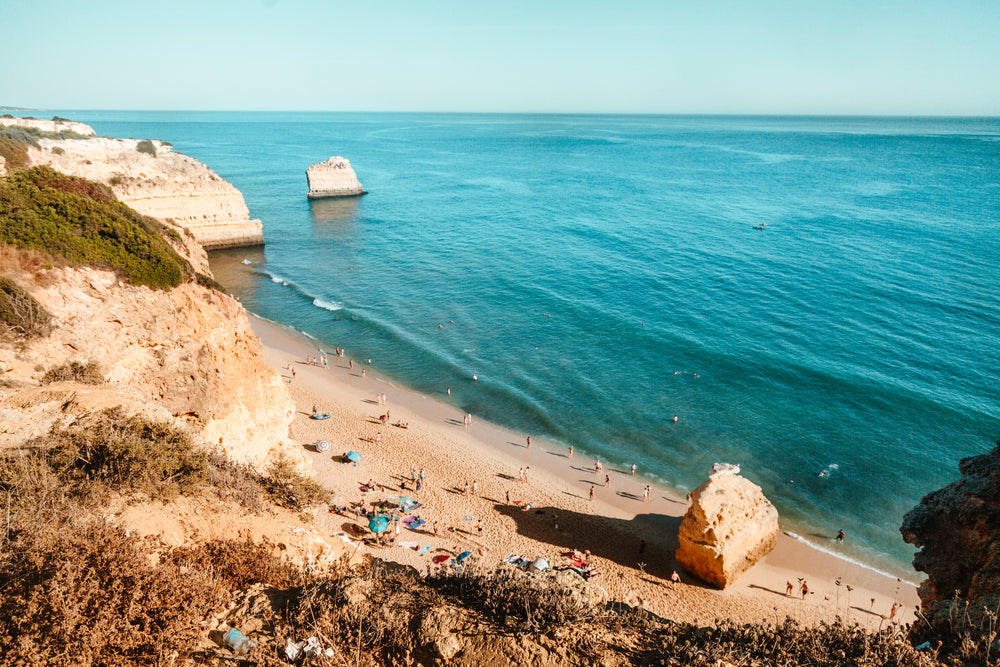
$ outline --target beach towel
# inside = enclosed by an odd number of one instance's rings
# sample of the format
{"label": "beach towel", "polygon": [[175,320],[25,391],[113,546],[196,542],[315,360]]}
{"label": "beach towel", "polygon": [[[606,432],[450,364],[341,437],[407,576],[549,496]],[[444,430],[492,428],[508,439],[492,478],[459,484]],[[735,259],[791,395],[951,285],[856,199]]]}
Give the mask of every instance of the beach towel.
{"label": "beach towel", "polygon": [[425,546],[421,546],[417,553],[421,555],[425,554],[431,550],[431,546],[429,545],[423,545]]}
{"label": "beach towel", "polygon": [[473,520],[476,518],[472,515],[467,515],[462,518],[463,521],[468,521]]}
{"label": "beach towel", "polygon": [[418,543],[409,541],[405,541],[400,543],[399,541],[398,546],[406,548],[414,549],[415,550],[419,547]]}
{"label": "beach towel", "polygon": [[520,559],[521,557],[513,553],[511,553],[504,557],[503,561],[509,564],[511,564],[515,561]]}
{"label": "beach towel", "polygon": [[432,563],[438,564],[442,563],[448,560],[451,556],[447,554],[439,554],[432,559]]}
{"label": "beach towel", "polygon": [[426,523],[424,520],[418,518],[414,521],[409,524],[408,526],[411,530],[415,530]]}
{"label": "beach towel", "polygon": [[403,519],[403,523],[407,525],[408,526],[412,523],[420,519],[417,515],[411,515]]}

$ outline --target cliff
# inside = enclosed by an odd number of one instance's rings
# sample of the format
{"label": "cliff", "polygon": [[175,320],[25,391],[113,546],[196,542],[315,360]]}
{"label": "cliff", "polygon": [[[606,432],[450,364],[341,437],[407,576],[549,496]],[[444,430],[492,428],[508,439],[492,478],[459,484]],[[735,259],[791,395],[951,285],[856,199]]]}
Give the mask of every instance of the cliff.
{"label": "cliff", "polygon": [[59,133],[70,132],[84,136],[96,136],[95,131],[89,125],[64,119],[55,118],[51,120],[28,118],[16,118],[0,117],[0,126],[16,127],[24,129],[33,129],[49,133]]}
{"label": "cliff", "polygon": [[683,567],[704,581],[719,588],[724,588],[731,584],[775,546],[779,530],[777,510],[763,494],[761,488],[737,474],[739,467],[716,464],[709,479],[691,494],[691,504],[682,521],[679,532],[680,545],[676,553],[676,559]]}
{"label": "cliff", "polygon": [[311,165],[306,171],[309,188],[308,199],[337,197],[356,196],[366,194],[364,190],[348,160],[339,156],[334,156],[325,161]]}
{"label": "cliff", "polygon": [[62,173],[77,176],[108,185],[117,198],[137,211],[188,233],[205,250],[258,245],[263,244],[261,220],[251,220],[242,193],[200,161],[173,151],[170,145],[160,141],[109,138],[57,139],[43,137],[38,140],[39,147],[27,149],[31,165],[46,165]]}
{"label": "cliff", "polygon": [[918,505],[905,515],[900,529],[904,540],[920,548],[913,561],[914,568],[929,575],[918,590],[926,614],[932,619],[944,620],[953,604],[971,604],[974,608],[995,610],[1000,602],[1000,442],[989,453],[962,459],[959,464],[961,479],[924,497]]}

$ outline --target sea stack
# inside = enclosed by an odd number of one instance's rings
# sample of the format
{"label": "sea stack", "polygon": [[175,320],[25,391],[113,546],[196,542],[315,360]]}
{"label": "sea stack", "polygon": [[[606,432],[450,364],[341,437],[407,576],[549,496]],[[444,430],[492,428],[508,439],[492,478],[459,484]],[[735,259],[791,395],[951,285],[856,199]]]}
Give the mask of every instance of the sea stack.
{"label": "sea stack", "polygon": [[735,581],[775,546],[779,532],[777,510],[763,494],[761,488],[739,475],[740,467],[717,462],[713,467],[709,479],[691,494],[692,504],[684,516],[679,532],[680,545],[676,552],[676,559],[684,568],[707,583],[723,589]]}
{"label": "sea stack", "polygon": [[333,156],[325,161],[311,165],[306,172],[309,188],[308,199],[357,196],[366,194],[353,169],[347,159],[339,156]]}

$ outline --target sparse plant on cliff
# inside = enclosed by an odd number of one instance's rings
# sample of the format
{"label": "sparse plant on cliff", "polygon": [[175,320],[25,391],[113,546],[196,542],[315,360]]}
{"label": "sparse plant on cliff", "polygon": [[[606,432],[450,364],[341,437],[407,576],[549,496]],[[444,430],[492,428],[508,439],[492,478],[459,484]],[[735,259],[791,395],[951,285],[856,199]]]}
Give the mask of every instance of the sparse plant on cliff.
{"label": "sparse plant on cliff", "polygon": [[0,126],[0,154],[5,160],[8,169],[16,169],[28,166],[29,160],[27,150],[29,146],[37,148],[39,144],[31,135],[20,128]]}
{"label": "sparse plant on cliff", "polygon": [[105,380],[98,363],[92,360],[84,364],[77,361],[50,368],[41,379],[42,385],[60,381],[73,381],[88,384],[102,384]]}
{"label": "sparse plant on cliff", "polygon": [[204,481],[207,474],[207,455],[196,447],[186,433],[170,425],[150,421],[138,416],[128,416],[119,408],[112,408],[104,411],[84,425],[63,429],[55,428],[47,435],[29,442],[30,446],[45,452],[46,460],[53,470],[83,494],[109,489],[123,493],[143,493],[154,498],[169,498]]}
{"label": "sparse plant on cliff", "polygon": [[65,153],[64,149],[58,146],[54,146],[51,148],[51,152],[56,155],[62,155]]}
{"label": "sparse plant on cliff", "polygon": [[6,277],[0,277],[0,321],[7,329],[6,334],[11,335],[29,337],[45,335],[53,317],[32,297],[12,280]]}
{"label": "sparse plant on cliff", "polygon": [[156,153],[156,147],[151,140],[146,139],[137,142],[136,148],[137,152],[147,154],[155,157]]}
{"label": "sparse plant on cliff", "polygon": [[266,476],[263,482],[273,501],[278,505],[286,508],[300,510],[329,500],[330,493],[313,479],[298,472],[293,463],[282,455],[273,461],[267,470]]}
{"label": "sparse plant on cliff", "polygon": [[189,275],[190,267],[169,245],[161,235],[162,225],[117,201],[105,186],[82,179],[66,176],[46,167],[16,171],[0,183],[0,242],[51,254],[73,263],[93,265],[114,270],[133,283],[158,288],[168,288],[181,284]]}

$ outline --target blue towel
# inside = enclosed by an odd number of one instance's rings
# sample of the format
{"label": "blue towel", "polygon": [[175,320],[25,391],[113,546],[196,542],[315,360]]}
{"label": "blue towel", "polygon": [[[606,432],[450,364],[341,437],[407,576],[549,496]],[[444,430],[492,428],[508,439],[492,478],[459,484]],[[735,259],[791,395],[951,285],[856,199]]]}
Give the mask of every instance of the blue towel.
{"label": "blue towel", "polygon": [[420,548],[417,553],[420,555],[424,554],[430,551],[431,550],[431,546],[429,545],[425,545],[421,547]]}

